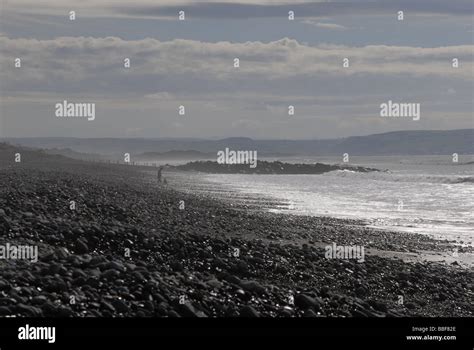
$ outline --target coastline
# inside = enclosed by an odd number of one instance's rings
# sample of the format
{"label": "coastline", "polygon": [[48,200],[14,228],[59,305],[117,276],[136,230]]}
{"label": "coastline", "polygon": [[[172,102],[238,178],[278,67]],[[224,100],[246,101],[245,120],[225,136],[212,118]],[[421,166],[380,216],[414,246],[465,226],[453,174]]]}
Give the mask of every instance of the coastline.
{"label": "coastline", "polygon": [[[39,246],[38,263],[0,259],[0,316],[26,316],[81,317],[88,316],[213,317],[262,316],[276,317],[309,316],[349,317],[448,316],[472,317],[474,313],[472,302],[472,269],[455,264],[415,260],[411,262],[385,256],[393,252],[412,254],[416,251],[429,251],[435,255],[452,249],[450,242],[434,240],[426,236],[376,230],[357,225],[348,220],[273,214],[231,206],[225,202],[178,191],[170,186],[157,186],[142,167],[88,163],[44,156],[45,160],[36,163],[12,164],[0,168],[0,176],[2,181],[0,214],[1,244],[34,244]],[[367,254],[364,262],[326,258],[320,242],[362,245],[376,254]],[[77,200],[77,211],[71,211],[68,204],[72,197]],[[179,209],[180,201],[184,201],[184,209]],[[127,248],[130,256],[123,255]]]}

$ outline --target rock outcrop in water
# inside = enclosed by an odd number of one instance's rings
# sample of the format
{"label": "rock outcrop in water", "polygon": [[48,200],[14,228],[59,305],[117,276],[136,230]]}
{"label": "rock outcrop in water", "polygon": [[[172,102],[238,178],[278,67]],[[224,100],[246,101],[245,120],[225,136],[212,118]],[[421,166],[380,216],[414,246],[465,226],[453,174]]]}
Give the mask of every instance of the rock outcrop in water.
{"label": "rock outcrop in water", "polygon": [[381,171],[378,169],[356,166],[350,166],[332,165],[320,163],[310,164],[298,164],[286,163],[278,161],[268,162],[270,161],[258,161],[257,166],[253,168],[248,165],[250,164],[220,164],[214,161],[197,161],[174,167],[174,168],[186,171],[194,171],[210,173],[221,173],[232,174],[236,173],[241,174],[321,174],[332,171],[339,170],[348,170],[358,172],[368,172]]}

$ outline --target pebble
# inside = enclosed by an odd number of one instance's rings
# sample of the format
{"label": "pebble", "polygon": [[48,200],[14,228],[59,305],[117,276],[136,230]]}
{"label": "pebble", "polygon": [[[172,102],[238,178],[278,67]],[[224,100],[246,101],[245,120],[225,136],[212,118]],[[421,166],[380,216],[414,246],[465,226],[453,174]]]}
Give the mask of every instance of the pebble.
{"label": "pebble", "polygon": [[125,266],[121,263],[117,261],[113,261],[109,263],[108,262],[107,267],[108,269],[112,269],[117,270],[123,272],[126,270]]}
{"label": "pebble", "polygon": [[76,253],[81,254],[85,254],[89,252],[89,249],[86,243],[85,244],[82,240],[78,239],[75,243],[75,249]]}
{"label": "pebble", "polygon": [[122,300],[118,299],[114,299],[111,303],[116,310],[120,313],[121,313],[125,314],[129,312],[129,308],[126,303]]}
{"label": "pebble", "polygon": [[110,269],[103,272],[102,271],[101,277],[109,280],[117,278],[120,274],[120,272],[116,270],[112,269]]}
{"label": "pebble", "polygon": [[255,281],[241,281],[240,285],[244,290],[257,293],[257,294],[261,294],[265,293],[265,288],[259,283]]}
{"label": "pebble", "polygon": [[294,299],[295,305],[304,310],[311,308],[313,308],[317,310],[319,310],[321,305],[319,301],[316,299],[312,297],[305,294],[298,294]]}
{"label": "pebble", "polygon": [[13,313],[10,307],[4,306],[0,306],[0,316],[7,316],[13,314]]}
{"label": "pebble", "polygon": [[260,317],[260,313],[253,308],[253,307],[249,305],[245,305],[240,311],[240,316],[243,317]]}

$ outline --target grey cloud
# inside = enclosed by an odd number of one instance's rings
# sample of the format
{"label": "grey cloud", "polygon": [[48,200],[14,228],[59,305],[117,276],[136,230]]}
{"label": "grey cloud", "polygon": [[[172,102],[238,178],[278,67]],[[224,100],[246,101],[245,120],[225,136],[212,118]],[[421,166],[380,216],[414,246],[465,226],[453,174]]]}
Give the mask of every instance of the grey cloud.
{"label": "grey cloud", "polygon": [[402,9],[409,12],[416,13],[459,15],[467,16],[472,15],[472,2],[468,0],[375,0],[321,1],[281,1],[277,2],[257,0],[184,1],[162,0],[158,1],[146,0],[137,0],[129,4],[117,0],[101,1],[87,1],[79,3],[74,0],[43,0],[40,7],[37,1],[25,0],[19,2],[14,1],[7,3],[6,9],[16,12],[65,15],[70,8],[79,10],[85,16],[118,16],[159,17],[169,17],[176,18],[179,10],[187,10],[189,18],[230,18],[234,19],[280,17],[285,16],[289,10],[295,11],[297,16],[301,18],[343,15],[362,15],[385,14]]}
{"label": "grey cloud", "polygon": [[[308,46],[287,38],[272,42],[214,43],[186,40],[161,41],[153,39],[129,41],[118,38],[66,37],[53,40],[11,39],[0,36],[0,44],[2,48],[0,80],[2,84],[9,136],[37,131],[43,135],[59,132],[70,124],[61,124],[53,119],[54,103],[63,99],[97,102],[99,117],[94,124],[75,124],[73,132],[85,135],[161,135],[200,136],[242,134],[254,136],[269,135],[285,137],[280,124],[286,121],[285,110],[290,103],[296,105],[297,115],[286,137],[308,137],[311,130],[343,130],[338,127],[343,124],[355,128],[374,128],[372,124],[363,125],[353,117],[372,115],[376,112],[380,103],[389,99],[421,102],[430,117],[423,121],[429,128],[434,123],[443,123],[442,114],[449,115],[454,127],[465,127],[472,108],[472,45],[429,48],[387,46],[383,45],[356,47],[333,45]],[[187,122],[176,121],[177,105],[186,104]],[[22,69],[13,68],[14,57],[22,57]],[[237,70],[233,68],[233,57],[241,57],[241,68]],[[351,66],[347,69],[342,68],[342,57],[351,58]],[[452,56],[460,59],[460,69],[451,68]],[[123,60],[130,57],[132,68],[123,68]],[[210,130],[200,131],[201,125],[213,125]],[[447,94],[448,89],[456,90],[456,94]],[[321,120],[326,126],[321,129]]]}
{"label": "grey cloud", "polygon": [[[428,77],[465,80],[472,80],[472,45],[432,48],[398,47],[379,45],[375,46],[355,47],[332,45],[307,46],[289,38],[267,43],[258,42],[236,43],[223,42],[211,43],[187,40],[160,41],[153,39],[126,41],[115,37],[102,38],[80,37],[58,38],[54,40],[12,39],[0,36],[0,45],[4,48],[0,63],[5,67],[0,76],[6,83],[6,91],[61,91],[131,95],[146,95],[164,92],[175,94],[183,91],[189,93],[204,91],[211,92],[234,87],[237,81],[242,90],[252,90],[252,87],[279,81],[284,84],[295,79],[299,81],[327,77],[336,81],[348,76],[382,76],[395,77],[401,75],[416,77]],[[22,69],[13,68],[13,59],[18,56],[23,59]],[[457,70],[451,67],[451,60],[454,56],[462,62]],[[342,69],[342,60],[345,56],[350,59],[350,68]],[[123,63],[124,58],[131,58],[132,68],[124,69]],[[240,69],[233,68],[233,60],[236,56],[241,60]]]}
{"label": "grey cloud", "polygon": [[186,11],[188,18],[226,18],[231,19],[285,17],[290,10],[294,11],[296,17],[301,18],[322,17],[342,15],[373,15],[394,13],[399,10],[414,13],[457,15],[469,16],[472,12],[472,3],[468,0],[415,0],[407,1],[385,0],[363,1],[299,2],[289,2],[285,4],[236,3],[220,2],[204,2],[174,5],[166,5],[122,6],[113,8],[117,13],[135,16],[154,17],[176,17],[180,10]]}
{"label": "grey cloud", "polygon": [[332,23],[320,22],[308,19],[309,20],[304,20],[302,23],[324,29],[333,30],[347,30],[348,28],[342,25],[336,24],[337,23]]}

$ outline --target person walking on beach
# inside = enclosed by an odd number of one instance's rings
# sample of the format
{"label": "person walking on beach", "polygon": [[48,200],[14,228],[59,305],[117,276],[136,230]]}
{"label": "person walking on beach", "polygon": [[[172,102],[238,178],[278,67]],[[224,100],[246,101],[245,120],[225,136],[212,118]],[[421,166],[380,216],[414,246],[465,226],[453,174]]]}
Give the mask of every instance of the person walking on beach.
{"label": "person walking on beach", "polygon": [[162,181],[162,174],[163,166],[160,166],[158,170],[157,177],[158,183],[161,183]]}

